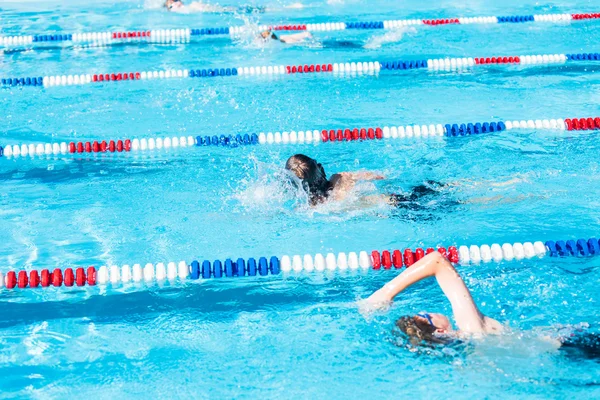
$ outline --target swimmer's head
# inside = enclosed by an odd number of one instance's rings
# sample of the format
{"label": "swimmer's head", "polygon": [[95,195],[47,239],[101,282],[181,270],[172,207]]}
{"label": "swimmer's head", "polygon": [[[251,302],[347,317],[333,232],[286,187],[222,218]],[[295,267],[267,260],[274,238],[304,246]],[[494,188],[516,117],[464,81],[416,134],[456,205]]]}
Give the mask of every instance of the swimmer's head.
{"label": "swimmer's head", "polygon": [[277,40],[278,39],[276,35],[270,30],[266,30],[260,33],[260,37],[264,40],[273,39],[273,40]]}
{"label": "swimmer's head", "polygon": [[171,9],[183,7],[183,4],[181,0],[166,0],[165,4],[163,5],[169,10],[173,10]]}
{"label": "swimmer's head", "polygon": [[288,159],[285,168],[296,176],[301,181],[304,188],[309,196],[311,204],[316,204],[324,200],[328,196],[329,184],[325,171],[321,164],[309,157],[302,154],[296,154]]}
{"label": "swimmer's head", "polygon": [[417,345],[423,342],[430,343],[444,344],[450,341],[443,335],[452,332],[452,326],[448,318],[442,314],[422,312],[414,316],[405,316],[396,321],[396,325],[402,332],[408,336],[412,344]]}

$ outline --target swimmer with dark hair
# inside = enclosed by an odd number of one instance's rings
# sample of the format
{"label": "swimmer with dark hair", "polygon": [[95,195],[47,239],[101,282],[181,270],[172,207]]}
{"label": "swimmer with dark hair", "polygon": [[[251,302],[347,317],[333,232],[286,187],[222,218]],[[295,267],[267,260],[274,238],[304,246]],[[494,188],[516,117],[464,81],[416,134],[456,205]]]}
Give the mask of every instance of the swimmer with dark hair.
{"label": "swimmer with dark hair", "polygon": [[315,160],[302,154],[296,154],[287,160],[285,168],[296,176],[300,181],[309,198],[309,203],[313,206],[323,203],[330,200],[339,201],[343,200],[355,185],[357,181],[382,180],[383,176],[369,172],[345,172],[332,175],[330,179],[328,179],[323,166]]}
{"label": "swimmer with dark hair", "polygon": [[271,30],[265,30],[259,35],[259,39],[261,39],[265,41],[274,40],[282,42],[282,43],[291,44],[301,43],[308,39],[312,39],[312,34],[306,31],[298,33],[293,34],[277,35]]}
{"label": "swimmer with dark hair", "polygon": [[168,11],[184,13],[242,13],[246,14],[255,13],[263,13],[266,11],[266,7],[243,6],[238,7],[214,5],[208,4],[198,1],[193,2],[185,6],[182,0],[166,0],[164,6]]}
{"label": "swimmer with dark hair", "polygon": [[[285,168],[296,176],[300,181],[309,198],[309,204],[313,206],[330,201],[343,201],[359,181],[384,180],[384,176],[370,172],[344,172],[335,174],[328,178],[322,165],[315,160],[303,154],[296,154],[287,160]],[[417,201],[425,196],[438,194],[443,185],[429,180],[426,185],[415,186],[408,195],[398,194],[369,196],[364,199],[369,203],[386,203],[399,208],[415,208]]]}

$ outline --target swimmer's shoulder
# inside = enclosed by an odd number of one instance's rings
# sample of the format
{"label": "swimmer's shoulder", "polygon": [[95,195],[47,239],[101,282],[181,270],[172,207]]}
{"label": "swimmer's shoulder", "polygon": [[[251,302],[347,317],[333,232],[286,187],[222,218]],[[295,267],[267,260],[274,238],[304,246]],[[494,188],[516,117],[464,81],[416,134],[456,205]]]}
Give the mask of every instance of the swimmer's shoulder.
{"label": "swimmer's shoulder", "polygon": [[336,188],[335,187],[340,185],[344,179],[347,179],[347,177],[345,177],[345,173],[338,173],[331,175],[331,176],[329,180],[331,189],[332,188]]}
{"label": "swimmer's shoulder", "polygon": [[342,173],[333,174],[329,180],[329,188],[330,198],[336,201],[340,201],[344,199],[349,191],[353,185],[353,181],[350,174],[342,172]]}

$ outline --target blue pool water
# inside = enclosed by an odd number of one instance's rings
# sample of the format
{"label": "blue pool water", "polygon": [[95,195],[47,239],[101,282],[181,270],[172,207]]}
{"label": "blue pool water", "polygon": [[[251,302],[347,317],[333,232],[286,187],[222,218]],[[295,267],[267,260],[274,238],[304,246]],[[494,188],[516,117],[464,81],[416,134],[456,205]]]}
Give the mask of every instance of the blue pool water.
{"label": "blue pool water", "polygon": [[[147,155],[118,154],[81,160],[73,157],[0,159],[0,270],[104,265],[364,250],[460,244],[484,244],[598,236],[599,221],[599,133],[525,130],[433,141],[404,140],[375,142],[160,151]],[[0,397],[66,398],[83,394],[100,398],[161,397],[237,398],[292,398],[439,397],[442,392],[457,398],[594,397],[600,395],[598,361],[571,357],[550,348],[540,337],[557,335],[561,327],[585,325],[597,332],[600,272],[597,259],[542,259],[463,266],[460,270],[484,313],[512,327],[510,334],[454,348],[415,351],[391,331],[397,317],[425,310],[452,313],[435,281],[422,282],[401,295],[387,313],[364,319],[355,303],[383,285],[395,273],[301,275],[205,281],[144,289],[135,287],[0,291]],[[53,88],[8,88],[0,91],[0,144],[222,134],[328,128],[599,116],[600,71],[597,60],[557,66],[493,66],[460,73],[416,71],[347,78],[322,75],[174,80]],[[240,65],[268,65],[418,58],[600,52],[598,21],[565,24],[474,25],[408,29],[400,31],[315,32],[316,43],[290,47],[209,37],[188,45],[153,45],[30,51],[4,54],[0,60],[0,76],[27,76]],[[247,23],[387,19],[551,13],[596,12],[593,1],[533,2],[454,1],[350,1],[310,2],[301,10],[277,10],[256,16],[166,14],[151,1],[115,2],[7,1],[0,5],[2,36],[57,31],[92,31],[237,25]],[[343,212],[327,205],[310,210],[280,176],[286,158],[299,151],[320,160],[328,173],[370,169],[386,175],[385,181],[359,186],[360,193],[402,192],[429,179],[453,184],[427,211],[399,211],[383,206],[358,209],[347,203]],[[325,41],[352,41],[356,46],[341,49],[318,45]],[[253,3],[280,6],[290,3]]]}

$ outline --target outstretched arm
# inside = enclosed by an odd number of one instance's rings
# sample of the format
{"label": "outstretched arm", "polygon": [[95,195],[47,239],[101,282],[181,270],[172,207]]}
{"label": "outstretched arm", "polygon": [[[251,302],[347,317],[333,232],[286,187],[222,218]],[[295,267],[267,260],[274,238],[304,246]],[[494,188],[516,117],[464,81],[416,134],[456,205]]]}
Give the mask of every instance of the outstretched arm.
{"label": "outstretched arm", "polygon": [[279,40],[284,43],[291,44],[303,42],[305,39],[312,38],[312,34],[307,31],[299,33],[293,34],[281,35],[279,36]]}
{"label": "outstretched arm", "polygon": [[452,307],[456,322],[460,330],[466,332],[482,332],[484,328],[484,317],[478,309],[466,285],[451,263],[438,252],[432,252],[408,268],[373,294],[367,301],[372,307],[391,302],[394,297],[413,284],[434,275],[440,287],[450,302]]}
{"label": "outstretched arm", "polygon": [[379,174],[373,172],[367,171],[361,171],[357,172],[346,172],[342,173],[342,175],[346,175],[351,178],[357,180],[363,180],[367,181],[372,180],[381,180],[385,179],[385,177]]}
{"label": "outstretched arm", "polygon": [[361,172],[343,172],[332,175],[330,179],[330,184],[333,190],[332,193],[332,197],[337,201],[343,200],[351,189],[356,185],[357,181],[364,180],[379,180],[384,179],[384,177],[368,171],[363,171]]}

